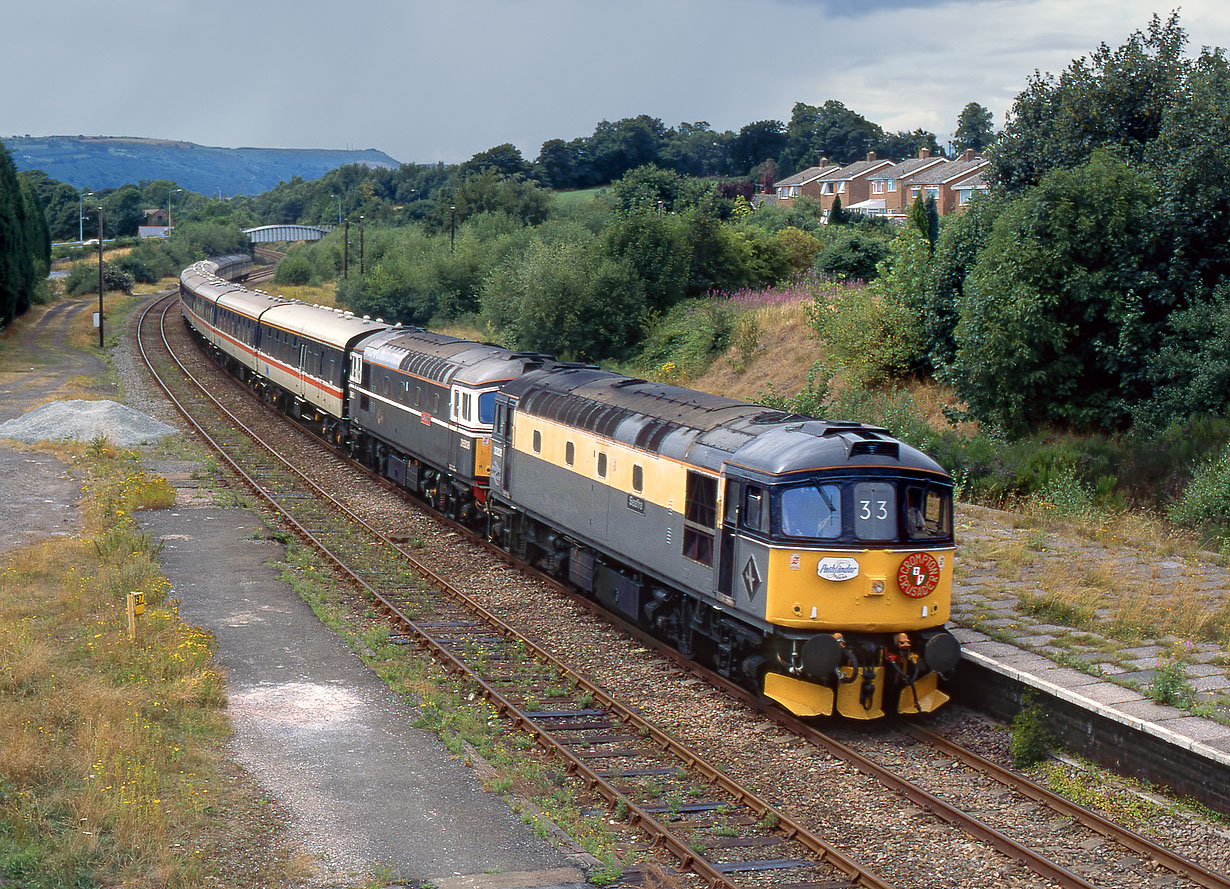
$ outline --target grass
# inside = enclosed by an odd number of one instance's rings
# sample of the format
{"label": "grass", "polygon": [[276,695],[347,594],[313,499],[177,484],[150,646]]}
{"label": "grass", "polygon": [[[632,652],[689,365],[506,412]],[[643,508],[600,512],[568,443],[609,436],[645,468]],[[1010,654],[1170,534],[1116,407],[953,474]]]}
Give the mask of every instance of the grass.
{"label": "grass", "polygon": [[[156,561],[158,547],[132,521],[135,510],[168,506],[175,495],[165,481],[140,470],[137,455],[97,440],[86,445],[62,445],[57,448],[84,480],[86,532],[80,538],[59,538],[5,554],[0,570],[0,694],[6,702],[0,729],[0,880],[33,887],[101,884],[199,886],[217,883],[219,862],[272,836],[275,830],[239,820],[251,814],[247,788],[222,757],[228,732],[222,678],[213,662],[213,638],[181,620]],[[285,850],[257,858],[264,864],[250,879],[231,879],[231,885],[252,885],[302,870],[302,861]],[[135,642],[128,641],[125,598],[135,588],[144,591],[147,605]]]}
{"label": "grass", "polygon": [[336,306],[336,282],[328,282],[317,285],[286,285],[269,282],[252,286],[289,298],[315,305],[320,305],[332,307]]}

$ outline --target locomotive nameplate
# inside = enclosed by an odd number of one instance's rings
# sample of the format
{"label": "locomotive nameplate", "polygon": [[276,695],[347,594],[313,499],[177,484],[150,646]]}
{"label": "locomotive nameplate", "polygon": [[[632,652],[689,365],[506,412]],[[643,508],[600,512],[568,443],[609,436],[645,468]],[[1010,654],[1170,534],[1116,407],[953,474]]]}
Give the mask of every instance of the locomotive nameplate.
{"label": "locomotive nameplate", "polygon": [[644,515],[645,511],[645,502],[643,498],[629,494],[627,497],[627,508],[639,514]]}
{"label": "locomotive nameplate", "polygon": [[827,557],[820,560],[817,567],[817,575],[824,579],[839,582],[849,580],[859,576],[859,564],[856,559],[845,557]]}

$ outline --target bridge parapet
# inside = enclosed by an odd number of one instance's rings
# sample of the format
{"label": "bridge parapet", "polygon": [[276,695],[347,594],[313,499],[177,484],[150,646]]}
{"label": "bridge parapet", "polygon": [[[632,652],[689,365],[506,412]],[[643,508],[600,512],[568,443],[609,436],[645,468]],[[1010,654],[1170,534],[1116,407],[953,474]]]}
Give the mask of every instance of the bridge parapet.
{"label": "bridge parapet", "polygon": [[249,238],[252,243],[286,242],[318,240],[333,229],[334,225],[310,225],[288,224],[286,225],[268,225],[245,229],[244,232]]}

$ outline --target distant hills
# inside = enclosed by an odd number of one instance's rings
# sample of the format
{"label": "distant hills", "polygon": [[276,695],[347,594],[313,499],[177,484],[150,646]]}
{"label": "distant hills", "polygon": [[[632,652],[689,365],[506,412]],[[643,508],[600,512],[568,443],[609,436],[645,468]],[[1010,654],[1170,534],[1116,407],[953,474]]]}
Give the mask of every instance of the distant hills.
{"label": "distant hills", "polygon": [[208,195],[258,194],[296,176],[308,181],[338,167],[358,163],[373,167],[399,167],[399,162],[383,152],[373,149],[361,150],[230,148],[202,146],[193,143],[130,137],[49,136],[45,137],[12,136],[0,138],[10,153],[19,171],[38,169],[55,179],[79,188],[104,189],[147,180],[168,179],[189,190]]}

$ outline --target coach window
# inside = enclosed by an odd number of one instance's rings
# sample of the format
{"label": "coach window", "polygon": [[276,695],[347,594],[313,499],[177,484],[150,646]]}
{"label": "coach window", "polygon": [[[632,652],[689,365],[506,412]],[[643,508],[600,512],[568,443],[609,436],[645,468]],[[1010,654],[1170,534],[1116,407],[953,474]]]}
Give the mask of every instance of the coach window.
{"label": "coach window", "polygon": [[415,390],[415,394],[414,403],[415,407],[420,407],[422,403],[422,391],[421,386],[416,385]]}
{"label": "coach window", "polygon": [[634,463],[632,473],[632,486],[634,491],[638,493],[643,492],[643,466]]}
{"label": "coach window", "polygon": [[439,393],[433,393],[433,397],[432,412],[433,415],[439,413]]}
{"label": "coach window", "polygon": [[568,466],[574,465],[575,459],[575,444],[571,441],[567,441],[565,449],[565,461]]}
{"label": "coach window", "polygon": [[535,453],[541,453],[542,447],[542,438],[540,430],[534,430],[533,435],[533,449]]}
{"label": "coach window", "polygon": [[605,478],[607,474],[607,454],[600,452],[597,456],[597,473],[600,478]]}
{"label": "coach window", "polygon": [[717,479],[689,471],[686,478],[683,542],[683,556],[705,565],[712,566],[713,556],[714,530],[716,521]]}
{"label": "coach window", "polygon": [[387,373],[383,379],[382,389],[385,396],[389,395],[390,387],[389,378]]}

